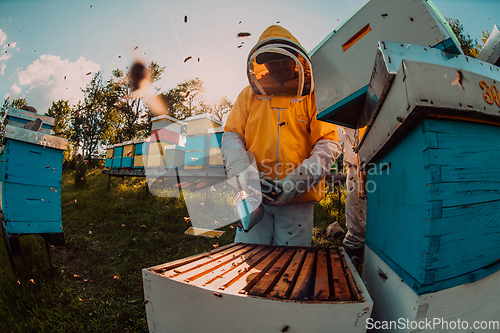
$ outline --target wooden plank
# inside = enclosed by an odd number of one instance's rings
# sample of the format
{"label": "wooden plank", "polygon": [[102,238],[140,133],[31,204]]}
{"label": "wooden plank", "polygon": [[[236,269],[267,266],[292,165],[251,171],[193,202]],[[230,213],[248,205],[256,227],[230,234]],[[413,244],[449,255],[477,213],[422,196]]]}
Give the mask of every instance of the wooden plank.
{"label": "wooden plank", "polygon": [[189,270],[188,272],[172,277],[173,280],[191,282],[207,274],[228,262],[231,262],[235,258],[241,255],[249,255],[253,253],[258,252],[254,247],[248,248],[245,247],[233,253],[229,256],[225,256],[216,260],[210,260],[206,263]]}
{"label": "wooden plank", "polygon": [[248,282],[246,286],[240,289],[239,293],[248,293],[256,283],[258,283],[261,279],[274,264],[281,256],[285,250],[285,248],[275,248],[272,253],[268,255],[260,262],[256,266],[252,268],[242,277],[241,281],[245,280]]}
{"label": "wooden plank", "polygon": [[253,268],[257,265],[263,260],[273,251],[273,247],[266,247],[262,246],[258,248],[262,251],[254,255],[249,255],[244,262],[240,264],[236,276],[222,286],[226,292],[233,293],[237,293],[247,285],[250,280],[254,278],[257,274]]}
{"label": "wooden plank", "polygon": [[227,248],[222,251],[219,251],[215,253],[209,252],[201,254],[200,255],[187,258],[171,263],[165,266],[160,269],[155,270],[156,273],[160,273],[170,278],[172,278],[179,275],[179,274],[186,273],[195,268],[197,268],[215,260],[218,260],[230,254],[234,254],[234,252],[245,249],[249,250],[254,247],[250,245],[234,243],[233,246]]}
{"label": "wooden plank", "polygon": [[349,289],[346,277],[342,265],[338,251],[339,250],[335,248],[330,250],[330,256],[332,272],[333,290],[334,300],[339,301],[347,301],[351,299],[351,295]]}
{"label": "wooden plank", "polygon": [[6,220],[19,221],[45,222],[52,221],[54,222],[61,221],[61,192],[59,187],[56,193],[54,188],[39,186],[33,186],[21,184],[9,183],[3,183],[3,193],[4,197],[3,206]]}
{"label": "wooden plank", "polygon": [[287,249],[279,259],[273,266],[271,270],[266,273],[248,292],[249,295],[263,296],[269,293],[276,284],[286,269],[296,251],[295,249]]}
{"label": "wooden plank", "polygon": [[296,282],[292,292],[289,299],[296,300],[302,300],[310,298],[310,292],[309,290],[313,279],[312,278],[314,264],[316,253],[314,252],[308,252],[302,266]]}
{"label": "wooden plank", "polygon": [[148,269],[157,274],[164,275],[166,271],[197,261],[197,260],[211,256],[218,255],[225,251],[228,251],[230,248],[235,249],[247,246],[247,244],[241,243],[232,243],[207,252],[198,254],[185,258],[176,260],[172,262],[167,263],[151,267]]}
{"label": "wooden plank", "polygon": [[317,300],[326,300],[330,299],[329,280],[328,265],[326,252],[329,250],[323,249],[318,249],[317,256],[316,274],[315,279],[315,284],[313,298]]}
{"label": "wooden plank", "polygon": [[447,166],[441,166],[442,176],[442,182],[495,182],[498,184],[500,181],[499,173],[497,169],[496,165],[492,164],[488,165],[484,165],[480,167],[474,163],[474,166],[463,165]]}
{"label": "wooden plank", "polygon": [[236,276],[243,277],[249,269],[247,260],[254,260],[258,261],[262,258],[266,258],[268,252],[264,251],[265,247],[259,246],[254,249],[254,251],[244,255],[233,257],[233,261],[226,261],[224,265],[220,266],[215,270],[213,270],[198,280],[193,283],[193,285],[206,287],[212,289],[225,289],[225,285],[230,281],[234,280]]}
{"label": "wooden plank", "polygon": [[[198,268],[188,273],[186,277],[185,275],[182,280],[189,283],[193,283],[197,279],[209,274],[214,270],[218,269],[218,268],[230,263],[235,260],[238,256],[242,256],[245,258],[252,258],[260,253],[262,250],[259,246],[248,251],[242,250],[244,251],[234,253],[230,258],[225,258],[208,264],[203,267]],[[196,285],[202,285],[206,282],[205,278],[202,282],[197,282]]]}
{"label": "wooden plank", "polygon": [[272,291],[270,292],[269,296],[279,298],[285,298],[290,295],[300,268],[302,262],[305,257],[306,252],[305,249],[299,248],[296,252],[292,260],[279,280],[276,284]]}
{"label": "wooden plank", "polygon": [[[230,263],[232,267],[228,267],[225,271],[221,271],[219,275],[213,276],[209,279],[202,283],[196,283],[201,285],[210,289],[219,289],[224,290],[230,281],[232,281],[242,274],[245,273],[241,273],[248,269],[248,265],[244,265],[247,259],[247,256],[238,256]],[[256,251],[259,251],[263,249],[260,245]],[[237,292],[238,290],[234,291]]]}
{"label": "wooden plank", "polygon": [[428,201],[441,200],[443,208],[447,207],[462,206],[481,203],[498,200],[500,197],[500,184],[493,182],[461,182],[459,183],[453,183],[431,184],[428,186],[425,198]]}

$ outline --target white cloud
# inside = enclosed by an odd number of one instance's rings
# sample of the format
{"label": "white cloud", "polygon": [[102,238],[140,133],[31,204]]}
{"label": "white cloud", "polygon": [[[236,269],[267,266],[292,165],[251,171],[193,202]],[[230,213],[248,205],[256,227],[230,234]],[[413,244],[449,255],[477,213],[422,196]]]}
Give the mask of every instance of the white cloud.
{"label": "white cloud", "polygon": [[21,48],[17,47],[16,49],[16,42],[11,43],[7,43],[7,35],[2,31],[4,30],[0,29],[0,46],[2,46],[2,50],[0,56],[0,66],[1,70],[0,75],[4,75],[5,73],[6,64],[5,63],[12,55],[11,51],[14,50],[18,50]]}
{"label": "white cloud", "polygon": [[0,29],[0,45],[3,45],[7,40],[7,35],[2,31],[4,30]]}
{"label": "white cloud", "polygon": [[0,62],[1,62],[8,60],[11,56],[11,54],[4,54],[0,56]]}
{"label": "white cloud", "polygon": [[15,84],[13,84],[13,86],[11,88],[11,94],[13,95],[13,99],[14,98],[20,97],[19,96],[21,92],[21,88],[19,87]]}
{"label": "white cloud", "polygon": [[[30,64],[25,70],[18,73],[18,77],[19,85],[26,91],[22,96],[27,100],[28,104],[37,108],[39,113],[45,113],[51,105],[52,101],[62,100],[69,100],[70,104],[75,104],[84,97],[81,90],[90,82],[95,72],[99,71],[100,65],[81,57],[73,63],[66,59],[62,61],[59,56],[49,55],[42,55],[39,59]],[[91,71],[92,75],[85,75]]]}

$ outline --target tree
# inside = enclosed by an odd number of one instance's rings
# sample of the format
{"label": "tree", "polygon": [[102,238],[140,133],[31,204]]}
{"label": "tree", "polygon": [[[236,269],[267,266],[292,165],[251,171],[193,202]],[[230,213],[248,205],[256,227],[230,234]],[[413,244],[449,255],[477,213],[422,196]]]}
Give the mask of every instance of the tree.
{"label": "tree", "polygon": [[203,91],[203,82],[198,78],[183,81],[175,87],[170,89],[168,92],[160,94],[167,106],[169,115],[180,120],[193,115],[204,113],[206,112],[206,105],[204,105],[200,95]]}
{"label": "tree", "polygon": [[71,141],[77,149],[81,148],[83,160],[92,161],[98,155],[100,147],[104,144],[111,142],[115,136],[120,120],[120,116],[117,110],[106,103],[110,100],[109,84],[103,81],[101,72],[97,72],[94,76],[89,84],[82,90],[84,94],[84,100],[79,102],[72,112],[71,119]]}
{"label": "tree", "polygon": [[465,55],[473,57],[477,57],[479,50],[477,46],[477,41],[472,39],[469,34],[465,34],[463,26],[458,19],[446,18],[447,21],[458,40]]}
{"label": "tree", "polygon": [[[138,95],[132,91],[132,87],[130,73],[124,74],[122,70],[117,69],[113,71],[113,76],[109,84],[109,91],[110,89],[109,99],[107,103],[110,108],[113,107],[118,111],[122,120],[122,124],[117,130],[116,136],[113,141],[122,142],[142,137],[146,137],[150,132],[150,128],[149,124],[151,119],[151,115],[144,99],[148,97],[143,95]],[[160,67],[156,62],[152,61],[147,68],[147,76],[150,83],[154,83],[160,79],[165,67]]]}
{"label": "tree", "polygon": [[[56,136],[62,137],[68,139],[72,137],[71,118],[72,110],[69,104],[69,101],[61,100],[55,102],[53,101],[51,106],[47,112],[47,116],[54,118],[54,123],[53,130]],[[64,162],[69,162],[72,158],[73,147],[69,144],[67,148],[64,152]]]}
{"label": "tree", "polygon": [[71,119],[71,108],[69,104],[69,101],[65,100],[60,100],[56,102],[53,101],[51,106],[47,112],[47,116],[54,118],[54,125],[53,130],[56,136],[60,136],[68,139],[71,135],[70,123]]}
{"label": "tree", "polygon": [[228,96],[224,96],[215,103],[211,105],[205,105],[206,111],[217,119],[221,121],[223,121],[224,115],[230,112],[233,106],[232,102],[226,98]]}

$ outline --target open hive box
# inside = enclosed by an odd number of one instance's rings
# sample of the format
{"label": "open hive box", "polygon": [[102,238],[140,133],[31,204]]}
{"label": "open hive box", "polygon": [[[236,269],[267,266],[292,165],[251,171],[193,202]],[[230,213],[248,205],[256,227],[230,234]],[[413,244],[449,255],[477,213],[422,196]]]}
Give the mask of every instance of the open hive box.
{"label": "open hive box", "polygon": [[191,331],[244,332],[275,331],[302,332],[312,329],[316,332],[365,332],[365,320],[371,315],[372,301],[358,275],[342,248],[291,247],[234,243],[217,250],[142,270],[143,276],[149,332],[180,332]]}

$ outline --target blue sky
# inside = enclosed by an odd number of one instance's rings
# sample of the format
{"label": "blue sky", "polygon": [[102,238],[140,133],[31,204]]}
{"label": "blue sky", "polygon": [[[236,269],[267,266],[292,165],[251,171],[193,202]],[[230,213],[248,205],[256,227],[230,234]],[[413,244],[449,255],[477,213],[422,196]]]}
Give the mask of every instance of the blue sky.
{"label": "blue sky", "polygon": [[[247,85],[245,61],[249,51],[265,28],[277,22],[292,32],[305,48],[310,51],[341,23],[364,5],[367,0],[311,0],[306,2],[297,0],[281,1],[212,1],[190,0],[175,1],[155,0],[141,1],[121,0],[91,1],[61,0],[0,0],[0,99],[23,97],[41,113],[46,112],[52,100],[67,99],[74,105],[81,96],[80,88],[90,81],[91,76],[86,73],[101,70],[105,79],[110,79],[112,70],[118,68],[124,70],[136,59],[155,61],[166,68],[161,80],[156,84],[165,91],[186,79],[198,77],[205,82],[205,99],[210,103],[225,95],[234,102],[239,91]],[[479,39],[482,30],[491,31],[495,24],[500,25],[500,0],[434,0],[435,4],[445,16],[459,19],[469,36]],[[241,40],[236,35],[240,32],[249,32],[253,35]],[[189,56],[193,58],[185,63],[184,59]],[[189,19],[184,22],[185,14]]]}

